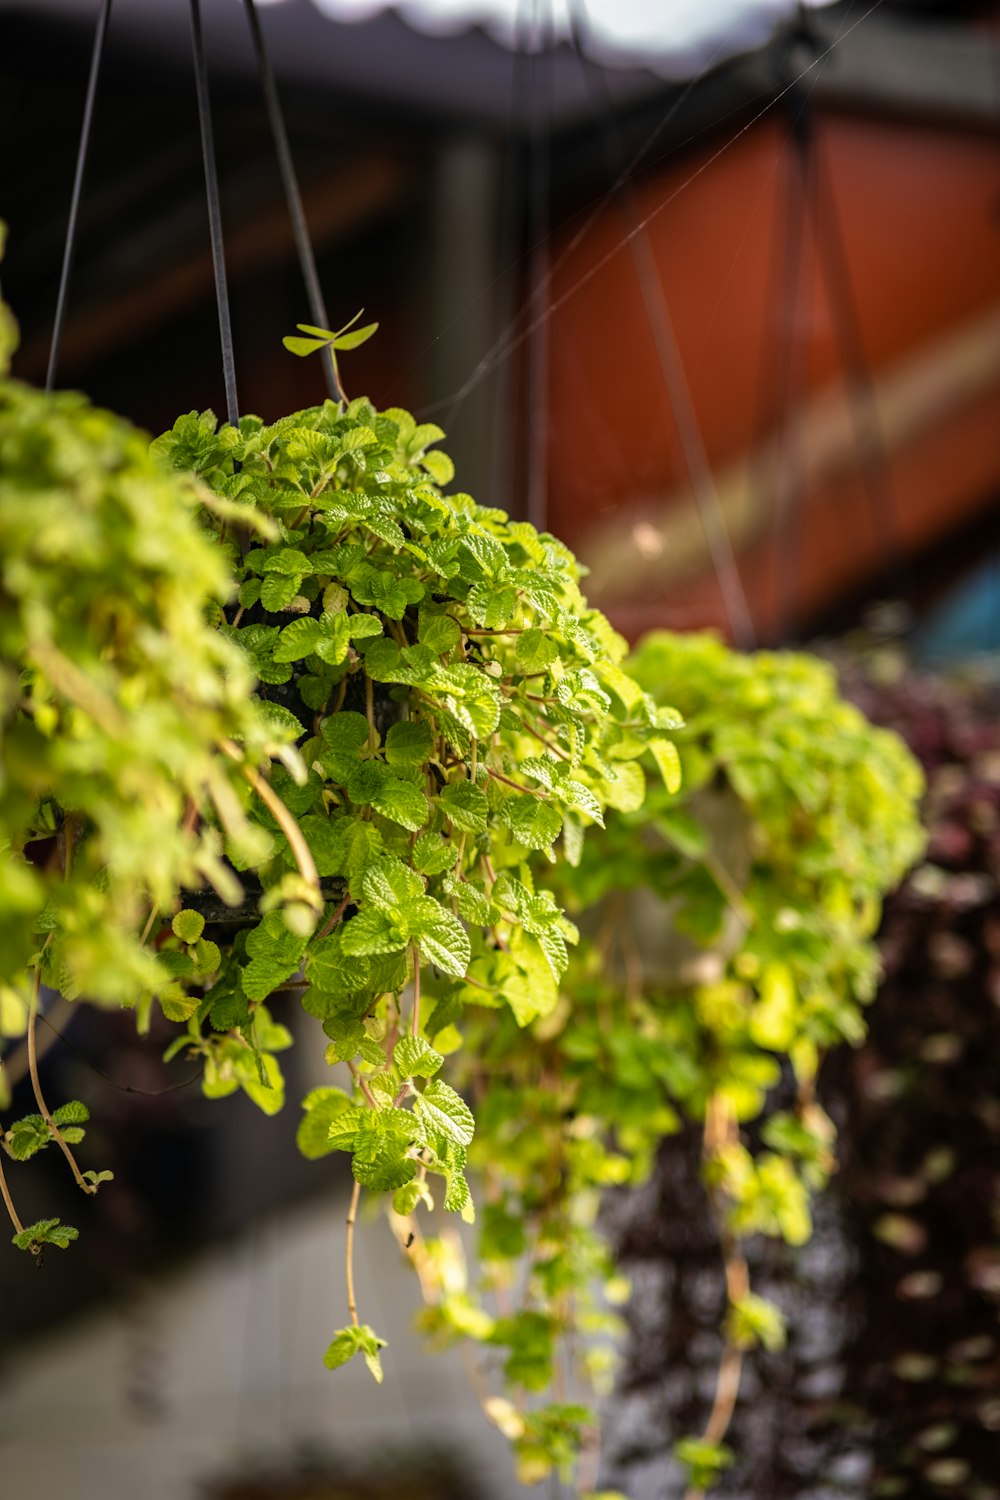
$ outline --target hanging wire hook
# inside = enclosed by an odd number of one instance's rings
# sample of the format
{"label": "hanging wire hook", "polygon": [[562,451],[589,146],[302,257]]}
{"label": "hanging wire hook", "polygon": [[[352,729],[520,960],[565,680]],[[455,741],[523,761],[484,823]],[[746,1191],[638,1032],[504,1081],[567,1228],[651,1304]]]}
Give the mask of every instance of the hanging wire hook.
{"label": "hanging wire hook", "polygon": [[200,0],[190,0],[190,12],[196,88],[212,253],[228,420],[233,427],[238,426],[239,416],[229,299],[225,265],[218,180],[211,116],[207,70],[201,24]]}
{"label": "hanging wire hook", "polygon": [[69,286],[75,253],[79,211],[89,151],[95,105],[112,0],[103,0],[95,32],[89,77],[75,171],[48,365],[44,390],[51,392],[54,386],[68,297]]}
{"label": "hanging wire hook", "polygon": [[[325,329],[330,326],[317,268],[273,69],[270,62],[255,0],[243,0],[255,51],[263,96],[277,156],[279,170],[290,216],[301,270],[306,290],[310,316],[314,324]],[[324,347],[321,354],[327,388],[331,399],[347,403],[330,347]]]}

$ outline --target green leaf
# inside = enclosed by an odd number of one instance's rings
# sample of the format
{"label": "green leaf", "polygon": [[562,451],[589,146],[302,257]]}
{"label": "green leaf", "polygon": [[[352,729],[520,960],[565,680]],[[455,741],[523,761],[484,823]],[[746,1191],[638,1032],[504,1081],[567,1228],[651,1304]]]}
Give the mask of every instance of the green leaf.
{"label": "green leaf", "polygon": [[465,780],[451,783],[443,787],[439,797],[439,803],[448,818],[459,831],[474,834],[486,832],[488,805],[485,793],[470,782]]}
{"label": "green leaf", "polygon": [[284,336],[282,342],[285,348],[290,352],[298,356],[306,356],[315,352],[324,346],[329,340],[325,338],[305,338],[293,336]]}
{"label": "green leaf", "polygon": [[450,614],[436,611],[429,606],[421,606],[418,617],[418,640],[437,656],[445,655],[451,652],[461,639],[461,630],[459,624]]}
{"label": "green leaf", "polygon": [[541,629],[532,628],[525,631],[517,640],[515,648],[515,659],[520,670],[525,674],[530,674],[547,669],[557,658],[559,654],[557,646]]}
{"label": "green leaf", "polygon": [[431,1077],[443,1064],[444,1058],[422,1038],[405,1037],[397,1041],[393,1054],[394,1064],[404,1078],[416,1075]]}
{"label": "green leaf", "polygon": [[81,1175],[87,1180],[96,1188],[105,1182],[114,1181],[114,1173],[109,1170],[96,1171],[92,1169],[84,1171]]}
{"label": "green leaf", "polygon": [[451,895],[457,906],[461,917],[476,926],[485,926],[489,924],[493,915],[492,903],[480,887],[468,881],[456,881],[451,891]]}
{"label": "green leaf", "polygon": [[320,623],[318,619],[308,616],[296,619],[283,629],[273,655],[273,660],[277,662],[292,662],[302,659],[314,651],[321,634]]}
{"label": "green leaf", "polygon": [[509,828],[515,839],[527,849],[538,850],[549,848],[561,831],[563,818],[561,812],[552,802],[527,794],[513,794],[503,799],[498,811],[501,822]]}
{"label": "green leaf", "polygon": [[368,955],[392,953],[404,949],[409,941],[410,931],[408,924],[397,909],[386,911],[370,908],[360,912],[345,924],[341,941],[343,953],[350,955]]}
{"label": "green leaf", "polygon": [[381,814],[410,831],[417,831],[428,822],[429,808],[426,798],[421,790],[410,782],[393,778],[386,780],[371,799],[371,805]]}
{"label": "green leaf", "polygon": [[471,948],[468,935],[461,922],[431,897],[419,897],[404,908],[411,935],[418,941],[423,958],[435,965],[445,973],[457,978],[464,977],[471,959]]}
{"label": "green leaf", "polygon": [[424,720],[400,722],[391,726],[386,736],[385,751],[388,764],[394,766],[420,767],[424,765],[430,757],[433,749],[433,737],[430,725]]}
{"label": "green leaf", "polygon": [[344,784],[359,762],[362,748],[368,745],[369,727],[365,715],[352,711],[341,711],[327,717],[322,724],[321,733],[325,748],[323,764],[331,776]]}
{"label": "green leaf", "polygon": [[475,1132],[475,1121],[471,1111],[459,1094],[442,1080],[434,1079],[415,1100],[415,1110],[433,1133],[440,1135],[460,1146],[465,1147],[471,1143]]}
{"label": "green leaf", "polygon": [[363,1355],[365,1362],[377,1383],[382,1383],[383,1375],[379,1353],[380,1349],[386,1346],[386,1341],[377,1336],[369,1325],[348,1326],[337,1331],[324,1356],[324,1363],[328,1369],[333,1370],[345,1364],[359,1352]]}
{"label": "green leaf", "polygon": [[321,1087],[312,1090],[303,1101],[304,1115],[298,1126],[296,1138],[299,1151],[309,1159],[318,1159],[338,1149],[330,1140],[330,1128],[336,1118],[353,1105],[345,1091],[331,1087]]}
{"label": "green leaf", "polygon": [[5,1137],[5,1142],[10,1155],[16,1160],[27,1160],[50,1143],[52,1136],[48,1126],[40,1114],[32,1114],[13,1123]]}
{"label": "green leaf", "polygon": [[269,573],[262,582],[261,591],[261,602],[266,610],[276,612],[283,610],[297,594],[300,581],[299,577],[278,573]]}
{"label": "green leaf", "polygon": [[383,911],[389,911],[397,907],[406,906],[424,892],[424,881],[397,858],[386,858],[372,864],[365,872],[362,882],[362,889],[365,899]]}
{"label": "green leaf", "polygon": [[412,853],[414,867],[422,873],[429,876],[440,874],[453,868],[458,858],[458,848],[447,839],[438,834],[428,832],[420,836],[415,842]]}
{"label": "green leaf", "polygon": [[368,340],[377,330],[379,326],[379,322],[374,322],[359,329],[353,330],[349,333],[340,335],[335,339],[333,347],[339,351],[349,351],[359,346]]}
{"label": "green leaf", "polygon": [[86,1105],[78,1100],[71,1100],[61,1105],[53,1112],[52,1117],[58,1126],[87,1124],[91,1117],[90,1112]]}
{"label": "green leaf", "polygon": [[648,747],[655,760],[667,790],[674,795],[680,790],[682,782],[682,774],[680,757],[676,746],[672,741],[662,738],[655,738],[649,741]]}
{"label": "green leaf", "polygon": [[184,909],[176,914],[172,920],[172,928],[174,935],[187,945],[195,944],[203,933],[205,924],[204,917],[199,913],[191,909]]}
{"label": "green leaf", "polygon": [[79,1237],[79,1231],[73,1226],[62,1224],[58,1218],[50,1218],[37,1221],[13,1236],[13,1244],[19,1249],[30,1250],[36,1246],[53,1245],[64,1250],[73,1241]]}

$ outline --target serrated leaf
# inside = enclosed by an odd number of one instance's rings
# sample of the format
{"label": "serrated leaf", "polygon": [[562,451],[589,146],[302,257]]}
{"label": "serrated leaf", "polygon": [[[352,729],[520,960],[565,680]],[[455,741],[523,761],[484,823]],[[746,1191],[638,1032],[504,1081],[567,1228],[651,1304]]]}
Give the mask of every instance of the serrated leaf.
{"label": "serrated leaf", "polygon": [[296,1139],[299,1151],[309,1159],[318,1159],[338,1149],[330,1140],[330,1128],[336,1118],[346,1110],[352,1108],[352,1102],[344,1091],[331,1087],[319,1087],[311,1091],[301,1103],[305,1112],[299,1124]]}
{"label": "serrated leaf", "polygon": [[267,611],[276,612],[283,610],[297,594],[300,580],[298,576],[275,573],[269,573],[262,582],[261,591],[261,603]]}
{"label": "serrated leaf", "polygon": [[444,1060],[443,1056],[433,1048],[423,1038],[403,1037],[396,1043],[393,1054],[393,1063],[404,1078],[416,1075],[430,1077],[439,1070]]}
{"label": "serrated leaf", "polygon": [[559,654],[557,646],[542,630],[535,628],[525,630],[517,640],[515,648],[515,660],[520,670],[527,675],[547,669],[557,658]]}
{"label": "serrated leaf", "polygon": [[61,1105],[53,1112],[52,1117],[58,1126],[87,1124],[91,1117],[90,1112],[86,1105],[78,1100],[71,1100]]}
{"label": "serrated leaf", "polygon": [[203,933],[205,924],[204,917],[196,911],[191,909],[183,909],[173,917],[171,925],[174,935],[187,945],[195,944]]}
{"label": "serrated leaf", "polygon": [[321,726],[321,734],[324,745],[323,765],[334,778],[344,784],[351,773],[358,764],[363,747],[367,745],[369,737],[369,726],[364,715],[353,711],[343,710],[327,717]]}
{"label": "serrated leaf", "polygon": [[498,809],[499,820],[509,828],[515,840],[529,850],[548,849],[558,836],[562,826],[562,812],[551,802],[526,794],[514,794],[503,800]]}
{"label": "serrated leaf", "polygon": [[439,796],[439,804],[451,822],[459,831],[473,834],[485,832],[487,827],[488,803],[484,792],[469,781],[460,781],[445,785]]}
{"label": "serrated leaf", "polygon": [[302,659],[313,652],[321,634],[320,623],[318,619],[308,616],[294,620],[282,630],[272,658],[277,662],[292,662]]}
{"label": "serrated leaf", "polygon": [[396,952],[405,948],[410,938],[409,926],[397,909],[386,911],[369,908],[352,918],[344,927],[341,941],[344,954],[364,956]]}
{"label": "serrated leaf", "polygon": [[458,848],[440,835],[432,833],[425,833],[416,840],[412,853],[414,867],[424,874],[430,876],[440,874],[454,867],[458,857]]}
{"label": "serrated leaf", "polygon": [[452,898],[458,906],[460,916],[475,926],[485,926],[489,924],[493,911],[492,904],[483,891],[467,881],[456,881],[451,892]]}
{"label": "serrated leaf", "polygon": [[377,812],[410,831],[417,831],[428,822],[429,808],[426,797],[420,789],[407,781],[392,778],[386,780],[371,799],[371,804]]}
{"label": "serrated leaf", "polygon": [[73,1241],[79,1237],[79,1232],[75,1227],[61,1223],[58,1218],[50,1218],[37,1221],[13,1236],[13,1244],[21,1249],[28,1250],[35,1245],[53,1245],[64,1250]]}
{"label": "serrated leaf", "polygon": [[426,720],[400,722],[391,726],[386,736],[385,749],[387,762],[391,767],[396,765],[418,767],[424,765],[430,757],[433,749],[433,734]]}
{"label": "serrated leaf", "polygon": [[437,656],[445,655],[451,652],[460,640],[461,632],[458,622],[449,614],[435,611],[429,607],[421,606],[418,617],[418,640]]}
{"label": "serrated leaf", "polygon": [[417,1096],[414,1107],[432,1131],[463,1147],[470,1145],[475,1132],[475,1121],[471,1111],[459,1094],[442,1080],[435,1079]]}
{"label": "serrated leaf", "polygon": [[445,973],[457,978],[464,977],[471,959],[471,949],[469,937],[461,922],[431,897],[420,897],[408,904],[405,910],[411,936],[419,943],[422,956]]}
{"label": "serrated leaf", "polygon": [[317,943],[313,951],[305,956],[305,971],[311,987],[303,994],[302,1003],[307,1012],[325,1021],[340,1008],[345,997],[353,997],[365,992],[370,988],[371,957],[346,954],[343,949],[343,937],[346,927],[341,926]]}
{"label": "serrated leaf", "polygon": [[341,1367],[357,1354],[362,1354],[369,1369],[377,1383],[382,1383],[383,1375],[379,1354],[380,1349],[386,1346],[386,1341],[378,1337],[369,1325],[346,1327],[337,1331],[324,1356],[324,1364],[331,1370]]}
{"label": "serrated leaf", "polygon": [[396,907],[404,906],[423,893],[425,883],[399,859],[387,858],[373,864],[366,870],[362,880],[362,891],[366,900],[382,910],[389,911]]}

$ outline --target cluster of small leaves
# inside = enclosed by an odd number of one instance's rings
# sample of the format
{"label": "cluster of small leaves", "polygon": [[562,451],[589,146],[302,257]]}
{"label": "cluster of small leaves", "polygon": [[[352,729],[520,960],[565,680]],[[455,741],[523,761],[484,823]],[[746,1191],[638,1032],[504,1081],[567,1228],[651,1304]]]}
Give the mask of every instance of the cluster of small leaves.
{"label": "cluster of small leaves", "polygon": [[[239,885],[223,857],[220,817],[230,840],[259,850],[241,801],[236,766],[217,752],[220,740],[238,738],[255,757],[276,734],[248,702],[252,679],[244,656],[204,618],[207,604],[219,608],[231,590],[225,559],[197,525],[197,493],[150,457],[144,435],[73,393],[47,395],[0,377],[0,981],[27,996],[27,969],[40,964],[44,979],[68,996],[129,1005],[168,978],[140,936],[150,909],[171,910],[181,888],[211,881],[227,900],[239,899]],[[188,815],[207,805],[216,811],[212,821]]]}
{"label": "cluster of small leaves", "polygon": [[[588,937],[574,955],[556,1007],[523,1032],[508,1021],[483,1026],[468,1041],[478,1130],[470,1161],[490,1185],[480,1238],[483,1301],[442,1276],[426,1325],[439,1339],[466,1338],[503,1349],[506,1380],[526,1394],[548,1389],[568,1347],[575,1348],[582,1388],[607,1389],[617,1328],[613,1305],[625,1289],[595,1224],[601,1195],[609,1186],[637,1184],[646,1177],[661,1139],[688,1121],[705,1125],[705,1180],[728,1255],[736,1260],[740,1238],[760,1232],[800,1245],[811,1233],[809,1200],[833,1166],[833,1125],[813,1100],[813,1082],[823,1050],[840,1040],[859,1041],[879,973],[874,938],[882,898],[920,854],[923,838],[917,816],[922,774],[898,737],[876,728],[840,697],[830,668],[803,655],[738,656],[712,637],[656,635],[647,638],[625,667],[654,697],[667,692],[686,722],[676,735],[681,777],[652,783],[643,804],[589,839],[579,864],[556,872],[556,895],[578,912]],[[779,1311],[746,1291],[730,1301],[724,1338],[735,1349],[780,1347],[784,1334]],[[695,1489],[704,1489],[729,1461],[724,1447],[692,1437],[677,1451]],[[541,1463],[536,1436],[510,1432],[526,1475],[537,1477]],[[794,1080],[795,1107],[776,1111],[767,1099],[782,1078]],[[548,1467],[566,1471],[566,1452],[553,1444]]]}
{"label": "cluster of small leaves", "polygon": [[[308,1097],[298,1139],[306,1156],[348,1151],[357,1184],[392,1196],[394,1211],[405,1217],[437,1200],[469,1222],[475,1213],[464,1170],[476,1126],[467,1103],[440,1074],[460,1048],[469,1015],[524,1028],[555,1009],[576,931],[545,882],[557,859],[579,864],[588,832],[603,825],[605,808],[637,808],[646,790],[640,759],[649,745],[672,777],[677,755],[663,731],[674,723],[619,667],[625,645],[581,596],[576,561],[555,539],[463,495],[442,495],[453,465],[437,448],[441,429],[357,399],[345,407],[331,401],[268,426],[252,416],[220,429],[211,413],[185,415],[154,446],[162,457],[274,529],[271,539],[244,551],[207,511],[239,581],[238,605],[228,611],[220,631],[249,658],[268,711],[296,737],[309,779],[298,787],[279,769],[271,778],[306,841],[328,898],[316,934],[294,930],[273,898],[293,871],[294,850],[264,801],[252,805],[269,853],[252,868],[264,891],[259,922],[233,938],[211,983],[174,968],[188,1007],[188,1044],[218,1059],[220,1046],[253,1048],[250,1030],[272,991],[293,984],[329,1039],[328,1061],[350,1069],[350,1091],[323,1087]],[[375,1359],[358,1324],[336,1333],[327,1361],[337,1365],[355,1351]],[[239,1057],[228,1053],[226,1083],[238,1086]]]}
{"label": "cluster of small leaves", "polygon": [[[93,1193],[111,1174],[78,1168],[71,1148],[83,1137],[81,1104],[47,1110],[34,1062],[34,1032],[43,983],[74,999],[147,1008],[176,987],[169,962],[149,942],[157,913],[173,910],[183,889],[212,884],[223,902],[237,903],[243,894],[223,841],[248,859],[258,857],[268,840],[247,818],[248,781],[274,748],[301,775],[286,731],[268,720],[251,700],[252,678],[245,656],[212,625],[233,587],[226,559],[198,521],[204,503],[225,507],[151,458],[146,436],[74,393],[40,393],[6,376],[17,328],[0,303],[0,1037],[24,1037],[39,1113],[20,1120],[0,1140],[17,1162],[56,1142],[84,1193]],[[38,1254],[45,1244],[66,1245],[77,1232],[50,1220],[23,1230],[5,1179],[0,1186],[17,1244]],[[218,968],[218,949],[198,954],[203,977]],[[0,1105],[10,1103],[0,1069]]]}

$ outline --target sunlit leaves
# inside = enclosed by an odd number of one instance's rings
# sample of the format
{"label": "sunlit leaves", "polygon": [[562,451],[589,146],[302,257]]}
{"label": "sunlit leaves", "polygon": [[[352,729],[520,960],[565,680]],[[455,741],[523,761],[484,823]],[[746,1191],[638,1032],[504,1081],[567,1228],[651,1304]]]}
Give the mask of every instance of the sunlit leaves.
{"label": "sunlit leaves", "polygon": [[384,1378],[379,1351],[386,1346],[386,1341],[377,1336],[368,1325],[344,1327],[336,1332],[324,1356],[323,1362],[329,1370],[334,1370],[345,1364],[357,1354],[361,1354],[374,1379],[380,1384]]}

